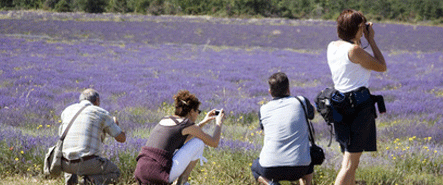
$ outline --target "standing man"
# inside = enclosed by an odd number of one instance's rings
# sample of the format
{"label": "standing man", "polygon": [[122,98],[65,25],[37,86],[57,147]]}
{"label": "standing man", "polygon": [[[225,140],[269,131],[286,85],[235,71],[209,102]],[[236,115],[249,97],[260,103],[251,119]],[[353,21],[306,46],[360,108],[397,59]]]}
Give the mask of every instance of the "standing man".
{"label": "standing man", "polygon": [[270,87],[269,92],[274,98],[260,108],[259,116],[261,128],[264,130],[264,144],[258,159],[254,160],[251,169],[253,175],[258,182],[267,185],[279,184],[278,182],[283,180],[292,181],[300,180],[300,185],[310,185],[313,177],[313,166],[311,163],[308,124],[307,126],[304,110],[302,106],[306,107],[308,118],[313,120],[314,116],[313,107],[307,99],[301,96],[297,97],[304,102],[303,105],[294,97],[290,96],[289,81],[285,73],[279,72],[270,76],[268,82]]}
{"label": "standing man", "polygon": [[116,141],[122,143],[126,141],[126,137],[125,133],[119,126],[117,119],[111,116],[109,112],[99,107],[100,103],[99,93],[93,89],[86,89],[81,94],[79,98],[80,102],[69,106],[62,112],[61,117],[62,123],[59,129],[59,135],[61,136],[71,120],[74,116],[81,108],[86,107],[80,113],[73,123],[69,130],[63,143],[62,169],[65,173],[65,184],[69,185],[78,183],[78,175],[84,176],[84,181],[96,184],[107,184],[116,182],[120,175],[120,171],[116,165],[108,159],[100,157],[103,149],[103,141],[107,133],[116,139]]}

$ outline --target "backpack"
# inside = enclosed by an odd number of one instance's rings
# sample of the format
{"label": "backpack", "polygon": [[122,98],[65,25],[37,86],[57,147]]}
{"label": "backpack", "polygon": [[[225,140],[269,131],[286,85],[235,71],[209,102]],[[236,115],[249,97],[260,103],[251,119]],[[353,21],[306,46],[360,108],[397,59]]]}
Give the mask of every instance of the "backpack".
{"label": "backpack", "polygon": [[334,106],[338,103],[340,104],[340,103],[345,101],[345,96],[341,93],[333,88],[329,87],[327,87],[319,93],[317,95],[314,100],[317,112],[319,112],[326,122],[330,127],[330,133],[331,135],[330,140],[328,146],[330,146],[331,145],[333,132],[332,131],[332,123],[338,123],[342,121],[343,120],[343,116],[338,112]]}
{"label": "backpack", "polygon": [[[343,118],[337,111],[334,107],[334,102],[339,101],[343,101],[345,97],[343,95],[333,88],[328,87],[323,90],[316,96],[314,100],[316,107],[317,111],[319,112],[326,122],[328,124],[330,124],[336,122],[341,122]],[[333,99],[334,96],[334,101]]]}

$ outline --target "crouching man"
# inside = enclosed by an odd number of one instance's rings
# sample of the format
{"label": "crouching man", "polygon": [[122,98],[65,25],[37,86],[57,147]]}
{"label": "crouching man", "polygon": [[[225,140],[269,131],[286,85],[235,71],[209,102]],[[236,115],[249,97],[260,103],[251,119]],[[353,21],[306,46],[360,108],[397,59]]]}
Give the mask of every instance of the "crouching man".
{"label": "crouching man", "polygon": [[279,184],[279,181],[294,181],[299,180],[301,185],[310,185],[313,177],[313,165],[311,164],[310,151],[309,133],[304,111],[303,107],[305,104],[309,120],[314,118],[314,111],[313,107],[307,99],[301,96],[297,97],[303,101],[303,106],[295,97],[290,96],[289,83],[288,77],[283,73],[279,72],[272,75],[268,81],[270,87],[269,92],[273,98],[272,100],[261,107],[259,112],[260,124],[264,132],[264,144],[258,159],[254,160],[251,167],[252,173],[255,178],[260,184],[271,185]]}
{"label": "crouching man", "polygon": [[100,184],[104,184],[115,183],[120,175],[120,171],[116,165],[108,159],[100,157],[103,149],[103,140],[107,134],[115,138],[116,141],[122,143],[126,141],[126,137],[125,133],[119,126],[117,119],[111,116],[109,112],[99,107],[100,103],[99,93],[93,89],[86,89],[81,94],[79,98],[80,102],[69,106],[62,112],[61,117],[62,123],[59,129],[59,135],[61,136],[71,120],[79,110],[85,107],[79,114],[68,131],[63,144],[63,148],[62,169],[65,173],[65,184],[69,185],[78,183],[78,179],[77,175],[84,176],[83,180],[87,183]]}

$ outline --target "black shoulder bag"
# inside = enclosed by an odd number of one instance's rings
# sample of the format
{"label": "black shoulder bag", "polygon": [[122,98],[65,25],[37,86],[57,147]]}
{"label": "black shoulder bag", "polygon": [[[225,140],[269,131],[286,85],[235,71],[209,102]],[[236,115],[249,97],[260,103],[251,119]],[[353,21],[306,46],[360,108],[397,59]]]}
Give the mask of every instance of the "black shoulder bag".
{"label": "black shoulder bag", "polygon": [[314,129],[311,122],[308,119],[307,112],[303,103],[298,97],[295,97],[301,104],[305,114],[305,117],[307,124],[309,132],[309,139],[311,143],[310,149],[311,163],[314,165],[321,165],[324,161],[325,159],[325,155],[323,149],[315,144],[314,135]]}

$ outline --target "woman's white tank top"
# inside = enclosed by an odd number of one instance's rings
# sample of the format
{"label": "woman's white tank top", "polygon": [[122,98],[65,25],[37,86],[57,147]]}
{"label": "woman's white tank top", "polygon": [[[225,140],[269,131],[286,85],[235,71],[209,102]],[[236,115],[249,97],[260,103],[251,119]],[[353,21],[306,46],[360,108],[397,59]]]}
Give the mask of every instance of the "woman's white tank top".
{"label": "woman's white tank top", "polygon": [[329,43],[327,50],[327,59],[329,67],[330,68],[335,89],[343,93],[352,91],[357,89],[363,86],[368,87],[370,75],[371,71],[360,66],[362,65],[351,62],[348,55],[349,50],[354,46],[350,43],[342,43],[338,47],[336,41]]}

